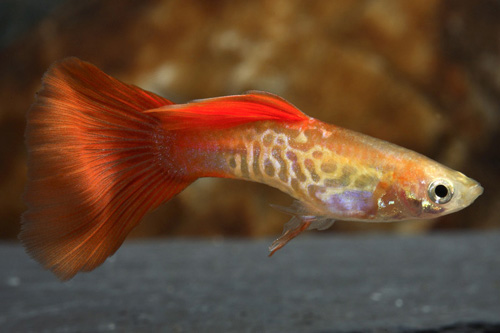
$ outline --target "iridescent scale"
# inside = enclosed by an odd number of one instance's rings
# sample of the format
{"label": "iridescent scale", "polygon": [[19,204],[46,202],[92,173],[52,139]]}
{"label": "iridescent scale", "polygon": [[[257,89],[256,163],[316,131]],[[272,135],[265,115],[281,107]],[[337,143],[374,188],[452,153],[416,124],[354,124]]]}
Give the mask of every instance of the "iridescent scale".
{"label": "iridescent scale", "polygon": [[[331,215],[333,210],[338,210],[338,215],[343,217],[365,213],[359,211],[365,207],[357,207],[349,197],[353,195],[371,195],[382,177],[382,172],[373,167],[362,165],[354,165],[352,160],[338,153],[343,147],[331,140],[332,132],[324,128],[310,128],[305,129],[281,126],[272,126],[272,123],[266,123],[248,129],[236,149],[226,154],[226,161],[227,165],[235,177],[264,183],[277,188],[289,194],[299,200],[313,213],[319,215]],[[322,211],[317,208],[318,204],[331,207],[329,211]]]}

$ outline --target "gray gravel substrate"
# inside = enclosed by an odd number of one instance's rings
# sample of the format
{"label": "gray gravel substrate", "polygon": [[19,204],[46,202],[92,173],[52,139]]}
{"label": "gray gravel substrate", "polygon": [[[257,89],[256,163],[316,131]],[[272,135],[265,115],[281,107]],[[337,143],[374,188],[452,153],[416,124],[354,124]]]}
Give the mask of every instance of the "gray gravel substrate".
{"label": "gray gravel substrate", "polygon": [[404,237],[384,235],[373,236],[319,235],[311,233],[294,240],[271,258],[266,257],[270,240],[224,240],[172,239],[128,242],[101,267],[93,272],[79,275],[69,282],[61,283],[50,273],[43,270],[27,256],[18,244],[0,242],[0,331],[11,332],[292,332],[493,332],[500,329],[500,232],[486,233],[459,233]]}

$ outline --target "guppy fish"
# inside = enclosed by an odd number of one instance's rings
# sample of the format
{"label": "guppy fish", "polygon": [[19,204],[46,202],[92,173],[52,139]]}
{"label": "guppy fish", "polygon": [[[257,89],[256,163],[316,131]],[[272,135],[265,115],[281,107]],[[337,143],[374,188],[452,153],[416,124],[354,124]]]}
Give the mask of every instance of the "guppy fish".
{"label": "guppy fish", "polygon": [[128,234],[140,221],[145,214],[170,199],[200,177],[235,178],[263,183],[279,189],[298,200],[291,208],[280,208],[294,217],[285,226],[283,234],[270,247],[271,254],[306,229],[327,229],[336,219],[354,221],[392,221],[433,218],[457,211],[471,204],[484,191],[477,182],[417,153],[371,137],[319,121],[306,115],[280,97],[262,92],[192,101],[186,104],[176,104],[155,94],[121,82],[107,75],[92,65],[75,58],[68,58],[52,65],[43,78],[43,84],[28,114],[26,141],[28,148],[28,180],[24,197],[28,209],[23,215],[20,237],[29,254],[64,281],[81,271],[90,271],[101,264],[118,249]]}

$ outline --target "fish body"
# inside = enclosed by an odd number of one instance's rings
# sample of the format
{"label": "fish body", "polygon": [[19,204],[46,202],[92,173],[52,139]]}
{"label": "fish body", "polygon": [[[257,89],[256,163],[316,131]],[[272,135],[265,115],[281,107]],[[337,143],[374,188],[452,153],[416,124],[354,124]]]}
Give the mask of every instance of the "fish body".
{"label": "fish body", "polygon": [[20,237],[30,254],[62,279],[70,278],[80,271],[92,270],[117,250],[131,229],[139,223],[144,214],[170,199],[198,178],[205,177],[233,178],[262,183],[279,189],[297,200],[291,208],[278,208],[293,216],[281,236],[269,247],[272,254],[305,229],[326,229],[337,219],[355,221],[398,221],[408,219],[433,218],[459,210],[471,204],[482,192],[482,187],[474,180],[410,150],[309,117],[278,96],[261,92],[193,101],[185,104],[175,104],[159,96],[111,78],[93,66],[74,58],[68,58],[52,66],[44,77],[43,86],[29,113],[26,134],[29,157],[28,163],[29,179],[24,195],[29,210],[23,215],[23,225]]}

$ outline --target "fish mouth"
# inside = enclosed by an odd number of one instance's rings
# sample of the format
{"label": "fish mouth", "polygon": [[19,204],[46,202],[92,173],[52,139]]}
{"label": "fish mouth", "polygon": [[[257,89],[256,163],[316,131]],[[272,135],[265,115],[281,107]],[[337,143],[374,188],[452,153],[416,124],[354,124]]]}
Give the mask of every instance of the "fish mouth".
{"label": "fish mouth", "polygon": [[467,179],[469,180],[467,185],[463,184],[459,184],[456,189],[458,189],[457,193],[459,193],[457,200],[449,206],[446,210],[445,214],[449,214],[454,212],[459,211],[469,206],[482,194],[484,190],[482,186],[477,182],[471,179]]}
{"label": "fish mouth", "polygon": [[470,179],[469,182],[470,185],[464,188],[461,200],[460,200],[462,208],[464,208],[470,205],[482,194],[484,190],[482,186],[477,182],[474,180]]}
{"label": "fish mouth", "polygon": [[467,194],[468,198],[469,201],[470,199],[470,203],[471,203],[481,195],[484,191],[483,187],[478,183],[477,184],[473,186],[469,189]]}

